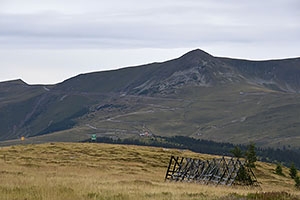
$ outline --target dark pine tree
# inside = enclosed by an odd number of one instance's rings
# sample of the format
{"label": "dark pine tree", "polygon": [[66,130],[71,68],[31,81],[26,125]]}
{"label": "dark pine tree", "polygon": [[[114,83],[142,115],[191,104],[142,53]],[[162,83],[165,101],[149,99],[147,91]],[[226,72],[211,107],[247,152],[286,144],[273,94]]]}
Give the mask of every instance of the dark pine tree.
{"label": "dark pine tree", "polygon": [[255,148],[255,144],[253,143],[251,143],[248,147],[248,149],[245,154],[246,155],[246,159],[248,167],[253,168],[255,168],[255,163],[257,160]]}
{"label": "dark pine tree", "polygon": [[277,163],[276,170],[275,168],[275,173],[279,175],[284,176],[282,169],[282,167],[280,163]]}
{"label": "dark pine tree", "polygon": [[293,162],[291,165],[289,174],[292,179],[295,179],[297,176],[297,170]]}
{"label": "dark pine tree", "polygon": [[237,146],[235,146],[234,149],[230,150],[230,153],[232,153],[234,157],[238,158],[242,158],[243,157],[243,153],[241,149]]}

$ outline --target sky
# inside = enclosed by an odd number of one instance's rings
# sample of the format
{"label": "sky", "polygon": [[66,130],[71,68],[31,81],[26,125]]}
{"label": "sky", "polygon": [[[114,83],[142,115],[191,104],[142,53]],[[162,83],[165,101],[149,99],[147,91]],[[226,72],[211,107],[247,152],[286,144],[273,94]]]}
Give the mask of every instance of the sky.
{"label": "sky", "polygon": [[222,56],[258,60],[300,57],[300,0],[294,0],[175,0],[66,0],[0,0],[0,81],[16,79],[21,79],[30,84],[54,84],[81,73],[108,70],[154,62],[160,62],[178,57],[191,50],[199,48],[215,56]]}

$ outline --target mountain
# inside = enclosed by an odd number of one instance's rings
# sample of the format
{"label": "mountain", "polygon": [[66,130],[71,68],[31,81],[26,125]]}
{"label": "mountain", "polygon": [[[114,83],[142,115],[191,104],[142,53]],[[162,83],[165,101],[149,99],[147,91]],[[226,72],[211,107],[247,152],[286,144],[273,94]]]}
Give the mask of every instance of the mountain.
{"label": "mountain", "polygon": [[236,70],[229,65],[200,50],[194,50],[177,59],[161,63],[156,63],[135,67],[124,68],[119,70],[84,74],[78,76],[65,81],[62,83],[57,85],[56,89],[60,90],[71,91],[91,92],[110,93],[122,92],[128,94],[157,94],[164,93],[184,85],[209,86],[221,83],[231,82],[234,80],[241,80]]}
{"label": "mountain", "polygon": [[99,136],[126,137],[136,137],[145,132],[162,136],[180,135],[223,142],[240,143],[244,144],[252,141],[263,147],[282,147],[295,149],[300,147],[300,119],[298,114],[300,110],[300,58],[262,61],[252,61],[236,59],[215,57],[201,50],[196,49],[178,58],[169,61],[109,71],[81,74],[56,85],[29,85],[20,80],[5,82],[0,83],[0,116],[0,140],[16,139],[22,136],[35,138],[39,141],[78,141],[89,138],[92,133]]}

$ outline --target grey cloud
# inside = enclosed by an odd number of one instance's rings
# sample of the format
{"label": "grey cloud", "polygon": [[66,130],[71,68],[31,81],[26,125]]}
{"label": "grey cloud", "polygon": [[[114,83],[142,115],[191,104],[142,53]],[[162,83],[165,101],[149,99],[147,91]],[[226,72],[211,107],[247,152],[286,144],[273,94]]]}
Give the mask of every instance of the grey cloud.
{"label": "grey cloud", "polygon": [[[90,5],[84,5],[84,13],[62,13],[60,9],[54,10],[60,5],[58,1],[54,1],[51,5],[52,10],[29,13],[0,13],[0,39],[2,47],[6,47],[67,48],[79,47],[86,48],[118,48],[122,47],[133,48],[157,47],[161,48],[186,47],[203,44],[223,42],[240,43],[286,41],[299,41],[298,37],[300,28],[297,17],[296,11],[291,8],[295,1],[245,1],[229,0],[225,2],[215,1],[195,1],[191,0],[185,1],[174,0],[154,1],[144,3],[134,0],[123,2],[114,0],[109,3],[106,1],[91,1]],[[75,3],[82,5],[82,1],[76,0]],[[113,4],[121,6],[114,9]]]}
{"label": "grey cloud", "polygon": [[[300,0],[254,0],[250,1],[240,0],[153,0],[149,1],[133,0],[37,0],[0,0],[0,53],[1,67],[0,81],[20,77],[31,83],[53,83],[83,72],[107,69],[128,65],[133,65],[174,58],[193,48],[201,48],[214,55],[255,59],[278,58],[299,56],[300,48]],[[57,67],[60,73],[58,78]]]}

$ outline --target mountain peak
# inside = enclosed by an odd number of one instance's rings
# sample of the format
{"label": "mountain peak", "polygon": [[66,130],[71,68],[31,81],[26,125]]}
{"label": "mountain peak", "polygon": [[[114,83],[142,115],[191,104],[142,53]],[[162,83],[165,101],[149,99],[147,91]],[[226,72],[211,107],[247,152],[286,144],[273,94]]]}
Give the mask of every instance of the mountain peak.
{"label": "mountain peak", "polygon": [[4,84],[17,85],[26,85],[28,84],[21,79],[14,79],[16,80],[12,80],[0,82],[0,84]]}
{"label": "mountain peak", "polygon": [[193,58],[197,57],[200,58],[209,57],[213,57],[213,56],[206,52],[200,49],[195,49],[191,51],[190,51],[182,56],[182,58]]}

